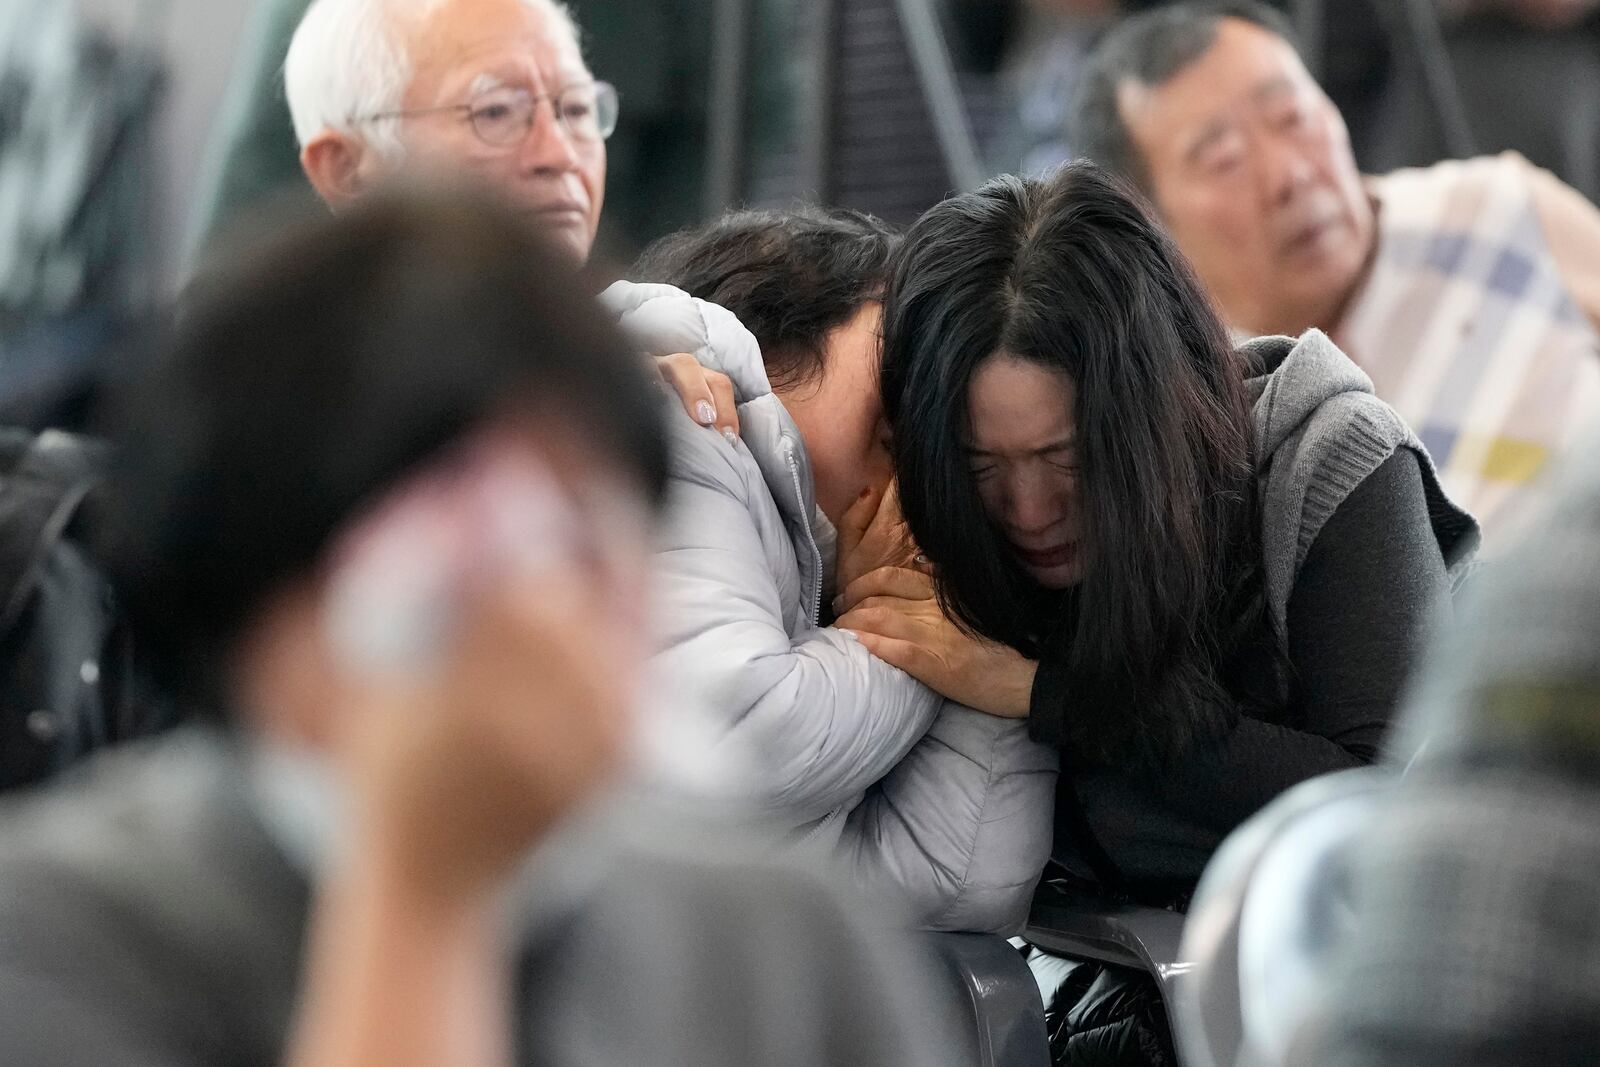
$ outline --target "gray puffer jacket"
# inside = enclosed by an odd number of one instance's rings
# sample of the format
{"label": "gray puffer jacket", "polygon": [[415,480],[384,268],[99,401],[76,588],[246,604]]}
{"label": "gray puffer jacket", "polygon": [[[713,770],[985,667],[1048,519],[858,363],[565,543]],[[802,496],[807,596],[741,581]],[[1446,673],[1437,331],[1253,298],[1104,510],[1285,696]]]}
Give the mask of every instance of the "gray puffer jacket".
{"label": "gray puffer jacket", "polygon": [[799,847],[831,851],[872,894],[893,902],[923,928],[1010,933],[1021,928],[1050,847],[1057,756],[1027,738],[1025,721],[1000,719],[947,702],[904,673],[874,657],[846,632],[817,626],[831,565],[831,534],[815,506],[810,461],[797,428],[769,386],[755,338],[727,311],[668,286],[617,283],[603,297],[632,341],[652,356],[686,351],[735,382],[742,439],[737,445],[681,415],[671,420],[672,471],[668,521],[657,559],[658,604],[665,641],[656,664],[672,685],[710,710],[725,742],[756,760],[756,801],[792,832]]}

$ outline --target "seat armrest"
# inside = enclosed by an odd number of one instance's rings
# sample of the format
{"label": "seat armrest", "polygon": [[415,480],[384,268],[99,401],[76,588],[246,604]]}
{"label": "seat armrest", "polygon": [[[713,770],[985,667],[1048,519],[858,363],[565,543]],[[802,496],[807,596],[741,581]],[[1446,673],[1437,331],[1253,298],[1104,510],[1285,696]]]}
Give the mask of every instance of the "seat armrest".
{"label": "seat armrest", "polygon": [[1109,903],[1096,897],[1078,896],[1043,888],[1035,899],[1024,939],[1044,950],[1067,957],[1091,960],[1144,970],[1155,976],[1163,996],[1170,1003],[1174,982],[1191,968],[1179,952],[1186,918],[1180,913],[1142,905]]}
{"label": "seat armrest", "polygon": [[952,1006],[952,1012],[961,1011],[972,1020],[972,1026],[958,1028],[972,1035],[971,1062],[982,1067],[1049,1067],[1050,1059],[1043,1005],[1037,983],[1021,952],[999,936],[961,933],[928,933],[921,935],[928,956],[960,1000],[960,1007]]}

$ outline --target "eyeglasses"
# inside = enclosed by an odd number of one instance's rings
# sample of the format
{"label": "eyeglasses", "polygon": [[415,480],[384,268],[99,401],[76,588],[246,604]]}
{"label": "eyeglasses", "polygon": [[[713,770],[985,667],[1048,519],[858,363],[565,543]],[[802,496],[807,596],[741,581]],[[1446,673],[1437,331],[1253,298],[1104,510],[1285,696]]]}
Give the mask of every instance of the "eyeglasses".
{"label": "eyeglasses", "polygon": [[524,88],[502,87],[490,89],[464,104],[377,113],[352,119],[357,122],[449,112],[465,113],[477,137],[487,145],[505,147],[521,143],[535,123],[539,103],[551,101],[555,119],[571,139],[585,142],[600,141],[609,137],[615,129],[619,108],[618,94],[613,85],[602,81],[567,86],[553,94],[535,94]]}

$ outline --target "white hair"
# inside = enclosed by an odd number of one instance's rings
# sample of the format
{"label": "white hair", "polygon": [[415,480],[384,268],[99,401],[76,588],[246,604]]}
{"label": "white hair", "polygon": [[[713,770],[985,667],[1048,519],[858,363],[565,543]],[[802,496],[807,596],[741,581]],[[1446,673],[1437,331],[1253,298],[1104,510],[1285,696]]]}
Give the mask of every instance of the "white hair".
{"label": "white hair", "polygon": [[[297,141],[302,146],[329,128],[357,137],[391,159],[401,153],[398,118],[370,120],[366,117],[399,109],[412,74],[411,58],[407,52],[407,27],[425,18],[450,0],[315,0],[306,11],[291,41],[284,66],[285,90]],[[578,43],[579,32],[567,6],[557,0],[521,0],[523,4],[553,13]]]}

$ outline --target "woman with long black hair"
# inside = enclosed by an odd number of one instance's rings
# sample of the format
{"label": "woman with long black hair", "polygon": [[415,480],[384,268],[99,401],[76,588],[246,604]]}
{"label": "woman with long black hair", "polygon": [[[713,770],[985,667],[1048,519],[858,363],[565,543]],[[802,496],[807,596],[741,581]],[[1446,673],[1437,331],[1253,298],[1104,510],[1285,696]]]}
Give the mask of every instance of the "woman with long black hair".
{"label": "woman with long black hair", "polygon": [[1125,897],[1180,906],[1221,837],[1284,789],[1311,776],[1373,760],[1423,632],[1448,608],[1453,577],[1477,544],[1476,525],[1440,492],[1428,454],[1399,418],[1372,394],[1369,379],[1321,334],[1258,340],[1236,351],[1182,256],[1133,195],[1091,164],[1072,164],[1043,182],[1004,176],[934,207],[909,230],[885,295],[883,390],[906,521],[937,575],[887,568],[862,577],[843,593],[841,625],[857,631],[870,649],[951,698],[990,712],[1028,717],[1032,735],[1057,747],[1062,757],[1054,856],[1071,871]]}

